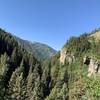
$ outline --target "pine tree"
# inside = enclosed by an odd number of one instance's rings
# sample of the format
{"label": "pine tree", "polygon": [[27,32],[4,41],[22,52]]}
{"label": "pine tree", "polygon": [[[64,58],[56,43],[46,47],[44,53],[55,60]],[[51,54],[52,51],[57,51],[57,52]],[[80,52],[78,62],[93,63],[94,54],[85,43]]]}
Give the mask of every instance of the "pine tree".
{"label": "pine tree", "polygon": [[27,78],[27,99],[30,99],[33,94],[32,95],[32,91],[34,91],[35,83],[34,84],[35,80],[33,70],[32,66],[31,65],[29,72],[29,74]]}
{"label": "pine tree", "polygon": [[34,91],[31,93],[34,95],[32,95],[30,100],[44,100],[43,93],[43,89],[42,84],[39,77],[37,77],[36,81],[35,79],[35,84]]}
{"label": "pine tree", "polygon": [[4,76],[2,77],[6,76],[6,74],[9,68],[9,58],[6,53],[3,55],[1,55],[0,62],[0,75]]}
{"label": "pine tree", "polygon": [[11,95],[10,99],[15,100],[13,99],[18,100],[24,100],[25,98],[26,90],[25,86],[24,73],[24,63],[23,58],[19,68],[16,69],[15,72],[13,72],[11,79],[9,83],[9,95]]}
{"label": "pine tree", "polygon": [[0,62],[0,99],[4,99],[4,95],[5,97],[7,82],[6,84],[7,78],[7,76],[6,76],[9,69],[9,58],[6,53],[3,55],[1,55]]}
{"label": "pine tree", "polygon": [[18,51],[16,47],[15,47],[12,53],[11,57],[11,61],[12,61],[14,66],[16,66],[18,61],[18,56],[17,58],[18,52],[16,51]]}

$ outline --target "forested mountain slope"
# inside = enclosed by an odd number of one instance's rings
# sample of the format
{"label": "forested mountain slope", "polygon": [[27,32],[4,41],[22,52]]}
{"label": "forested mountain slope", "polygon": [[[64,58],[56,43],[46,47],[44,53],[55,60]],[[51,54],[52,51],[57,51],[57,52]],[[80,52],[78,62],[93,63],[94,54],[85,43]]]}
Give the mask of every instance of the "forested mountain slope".
{"label": "forested mountain slope", "polygon": [[[98,33],[100,30],[98,30],[91,33],[85,34],[80,35],[80,37],[71,37],[64,46],[58,54],[54,57],[48,61],[47,60],[44,64],[45,73],[49,73],[48,78],[49,76],[51,81],[49,85],[50,90],[50,94],[46,97],[46,100],[99,100],[100,98],[100,42],[99,38],[100,39],[97,35],[97,31]],[[95,40],[93,36],[92,38],[91,35],[92,35],[98,38],[98,41]],[[48,64],[48,68],[47,66]]]}
{"label": "forested mountain slope", "polygon": [[49,59],[42,62],[42,65],[34,56],[34,54],[30,54],[26,49],[19,45],[15,38],[10,34],[0,29],[0,100],[99,100],[100,98],[100,42],[98,37],[98,41],[92,37],[90,36],[95,34],[97,31],[87,34],[83,34],[78,37],[72,37],[68,40],[64,46],[56,55]]}
{"label": "forested mountain slope", "polygon": [[24,48],[24,49],[30,53],[34,54],[34,56],[40,61],[44,61],[42,60],[48,59],[56,54],[57,51],[50,47],[46,45],[41,43],[35,42],[32,43],[26,40],[23,40],[17,37],[14,38],[18,41],[18,44]]}
{"label": "forested mountain slope", "polygon": [[41,83],[42,71],[41,65],[34,56],[30,54],[23,48],[19,46],[17,41],[15,39],[11,34],[7,33],[1,29],[0,30],[0,100],[43,100],[44,96],[43,95]]}

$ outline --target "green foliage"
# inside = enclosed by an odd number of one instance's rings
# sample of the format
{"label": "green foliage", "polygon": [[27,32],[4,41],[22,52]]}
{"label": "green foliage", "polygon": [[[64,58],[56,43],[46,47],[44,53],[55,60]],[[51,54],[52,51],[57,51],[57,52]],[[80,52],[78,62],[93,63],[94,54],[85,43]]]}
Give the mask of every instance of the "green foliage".
{"label": "green foliage", "polygon": [[99,100],[100,98],[100,78],[98,77],[90,79],[89,78],[85,79],[86,81],[85,80],[86,84],[85,82],[86,88],[86,92],[85,96],[86,98],[90,98],[94,100]]}
{"label": "green foliage", "polygon": [[64,47],[67,48],[68,52],[73,52],[75,55],[79,56],[84,52],[88,52],[88,50],[89,50],[91,45],[89,41],[89,36],[86,34],[84,34],[79,37],[71,37],[67,43],[66,43]]}
{"label": "green foliage", "polygon": [[[0,47],[1,45],[0,52],[0,100],[29,100],[28,96],[29,97],[32,97],[34,93],[30,96],[30,93],[34,92],[32,91],[36,92],[37,96],[37,98],[39,98],[41,97],[42,99],[43,100],[43,93],[41,80],[42,74],[42,69],[40,64],[37,60],[33,55],[28,53],[25,49],[18,45],[18,43],[15,39],[11,34],[7,33],[1,29],[0,30]],[[38,78],[40,80],[37,80],[37,76]],[[31,88],[32,86],[32,90]],[[36,86],[36,90],[35,88]],[[35,99],[37,100],[39,99]]]}
{"label": "green foliage", "polygon": [[[64,65],[58,64],[57,64],[59,57],[57,58],[56,56],[52,58],[50,62],[51,64],[51,91],[49,95],[50,96],[47,96],[46,100],[89,100],[87,99],[94,100],[99,100],[100,98],[99,96],[100,92],[100,88],[99,83],[100,79],[95,78],[95,81],[94,79],[90,79],[87,77],[88,71],[88,66],[83,65],[83,64],[82,60],[85,55],[87,55],[97,60],[98,62],[100,59],[99,55],[100,51],[100,44],[99,40],[98,43],[96,40],[96,42],[86,34],[84,34],[79,37],[73,37],[65,44],[64,48],[66,49],[67,53],[74,54],[76,59],[75,62],[70,65],[66,62]],[[65,86],[63,85],[66,84]]]}
{"label": "green foliage", "polygon": [[7,72],[9,68],[9,58],[6,53],[3,55],[1,55],[0,62],[0,75],[2,76],[6,76]]}
{"label": "green foliage", "polygon": [[[0,100],[90,100],[99,100],[100,98],[100,80],[99,76],[97,76],[89,78],[87,77],[88,71],[88,66],[83,64],[82,60],[85,55],[87,55],[99,62],[100,60],[100,41],[96,41],[88,35],[84,34],[79,37],[73,37],[65,44],[64,48],[66,49],[67,53],[72,54],[75,56],[75,61],[71,64],[70,65],[67,61],[63,64],[61,64],[59,60],[60,56],[60,52],[59,52],[54,56],[50,59],[48,59],[41,64],[34,56],[37,56],[29,53],[31,52],[26,52],[30,49],[28,47],[27,51],[21,44],[19,47],[18,42],[15,38],[1,29],[0,30],[0,47],[1,45],[0,52]],[[36,47],[40,49],[38,50],[36,49],[37,53],[41,52],[41,47]],[[42,56],[46,54],[42,52],[39,56]],[[48,49],[46,52],[48,51],[49,53]]]}
{"label": "green foliage", "polygon": [[25,93],[24,95],[25,92],[23,88],[25,83],[24,80],[24,78],[23,73],[24,75],[23,71],[24,72],[23,59],[19,68],[14,71],[16,72],[13,72],[12,76],[9,83],[9,94],[11,95],[10,98],[11,99],[20,100],[18,99],[23,100],[24,100],[24,97]]}

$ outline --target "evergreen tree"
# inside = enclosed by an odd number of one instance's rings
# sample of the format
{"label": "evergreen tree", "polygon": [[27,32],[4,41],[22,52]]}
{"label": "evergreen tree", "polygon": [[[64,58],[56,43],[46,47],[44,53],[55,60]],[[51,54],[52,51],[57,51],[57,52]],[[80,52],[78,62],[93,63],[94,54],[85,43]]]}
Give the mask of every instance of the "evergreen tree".
{"label": "evergreen tree", "polygon": [[26,92],[25,90],[26,90],[25,86],[24,73],[24,63],[23,58],[19,68],[16,69],[15,72],[13,72],[11,79],[9,83],[9,94],[11,95],[10,99],[15,100],[13,99],[18,100],[24,100]]}
{"label": "evergreen tree", "polygon": [[6,53],[3,55],[1,55],[0,62],[0,99],[4,99],[4,97],[6,92],[7,80],[7,76],[6,76],[9,69],[9,58]]}
{"label": "evergreen tree", "polygon": [[35,80],[34,78],[33,69],[31,65],[29,72],[29,74],[27,78],[27,99],[30,99],[31,98],[33,94],[32,95],[32,91],[34,91],[35,83],[34,84]]}
{"label": "evergreen tree", "polygon": [[0,62],[0,76],[1,74],[4,78],[5,77],[7,72],[9,68],[9,58],[6,53],[3,55],[1,55]]}
{"label": "evergreen tree", "polygon": [[36,81],[35,79],[35,84],[34,91],[31,93],[34,95],[32,95],[30,100],[44,100],[43,94],[43,90],[41,82],[39,77],[37,77]]}

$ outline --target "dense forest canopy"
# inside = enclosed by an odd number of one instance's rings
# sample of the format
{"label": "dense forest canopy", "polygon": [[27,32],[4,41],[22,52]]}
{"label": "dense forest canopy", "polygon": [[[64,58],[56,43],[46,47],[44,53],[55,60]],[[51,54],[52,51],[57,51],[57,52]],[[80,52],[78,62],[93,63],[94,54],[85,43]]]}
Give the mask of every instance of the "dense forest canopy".
{"label": "dense forest canopy", "polygon": [[[88,34],[83,34],[78,37],[71,37],[66,43],[62,49],[54,56],[42,62],[38,61],[34,54],[29,52],[19,44],[15,37],[1,29],[0,30],[0,100],[90,100],[99,100],[100,98],[100,46],[100,40],[97,41],[96,36],[93,35],[96,34],[94,33],[99,34],[100,30],[97,30],[92,32]],[[95,71],[92,76],[92,73],[90,78],[88,75],[90,75],[89,68],[91,64],[91,60],[94,68],[94,65],[98,65],[96,69],[96,73]],[[64,60],[64,63],[60,63],[62,62],[59,60]],[[85,59],[84,63],[83,59]],[[95,63],[92,62],[95,61]]]}

